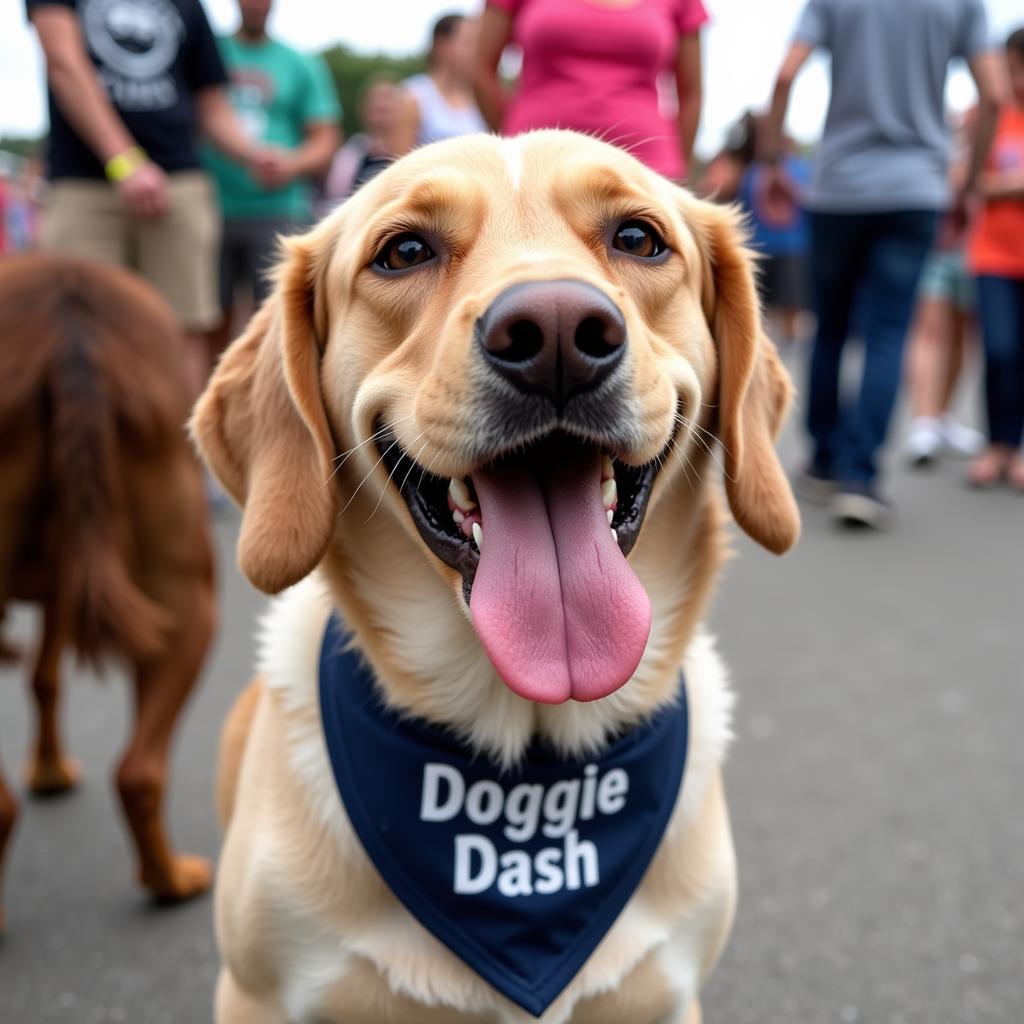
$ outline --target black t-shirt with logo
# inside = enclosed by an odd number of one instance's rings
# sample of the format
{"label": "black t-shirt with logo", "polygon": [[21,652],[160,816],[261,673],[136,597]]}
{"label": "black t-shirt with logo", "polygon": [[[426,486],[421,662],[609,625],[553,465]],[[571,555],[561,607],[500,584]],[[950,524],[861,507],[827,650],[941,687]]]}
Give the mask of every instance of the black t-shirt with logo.
{"label": "black t-shirt with logo", "polygon": [[[141,147],[165,171],[179,171],[201,167],[197,149],[194,101],[197,90],[227,83],[227,77],[200,0],[24,0],[29,13],[48,6],[66,7],[76,12],[87,51],[97,69],[103,88],[125,125]],[[49,93],[50,131],[48,165],[50,178],[104,178],[102,163],[67,122],[51,89]]]}

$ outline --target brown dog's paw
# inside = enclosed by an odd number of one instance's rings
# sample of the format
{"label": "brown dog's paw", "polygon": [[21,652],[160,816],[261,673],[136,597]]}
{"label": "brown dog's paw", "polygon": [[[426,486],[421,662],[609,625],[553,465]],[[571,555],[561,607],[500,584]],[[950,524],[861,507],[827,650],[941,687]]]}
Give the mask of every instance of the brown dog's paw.
{"label": "brown dog's paw", "polygon": [[158,903],[175,903],[194,898],[205,892],[211,887],[213,879],[213,866],[209,860],[199,856],[181,854],[172,857],[170,874],[157,876],[144,872],[141,880],[143,885],[151,890]]}
{"label": "brown dog's paw", "polygon": [[34,760],[29,766],[26,773],[26,783],[30,792],[37,796],[45,797],[58,795],[76,788],[82,777],[81,763],[72,758],[60,757],[52,760]]}

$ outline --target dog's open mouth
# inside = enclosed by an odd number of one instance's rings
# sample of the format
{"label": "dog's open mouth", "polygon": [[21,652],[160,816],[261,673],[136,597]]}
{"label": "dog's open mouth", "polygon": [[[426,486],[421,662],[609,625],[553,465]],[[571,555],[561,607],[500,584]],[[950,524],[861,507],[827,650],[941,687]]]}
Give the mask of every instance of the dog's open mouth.
{"label": "dog's open mouth", "polygon": [[476,632],[500,676],[513,691],[528,699],[547,703],[597,699],[614,691],[631,677],[643,655],[650,629],[651,613],[648,596],[626,560],[640,530],[656,473],[656,464],[634,468],[595,447],[556,432],[517,454],[503,457],[456,481],[427,473],[387,433],[378,442],[385,465],[401,491],[420,534],[437,557],[460,572]]}

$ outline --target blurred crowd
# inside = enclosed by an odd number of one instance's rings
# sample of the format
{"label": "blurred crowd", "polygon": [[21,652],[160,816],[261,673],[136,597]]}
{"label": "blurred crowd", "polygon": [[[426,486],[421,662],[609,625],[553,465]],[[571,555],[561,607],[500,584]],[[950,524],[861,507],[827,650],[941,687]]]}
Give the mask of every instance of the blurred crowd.
{"label": "blurred crowd", "polygon": [[[9,158],[0,165],[0,252],[37,245],[130,266],[156,285],[176,312],[186,336],[193,385],[198,392],[220,350],[266,294],[280,236],[301,231],[414,146],[470,132],[518,133],[540,127],[576,128],[625,147],[651,168],[715,201],[739,203],[748,217],[769,331],[780,346],[807,349],[806,425],[811,453],[800,479],[803,494],[828,501],[840,522],[882,527],[890,514],[878,471],[902,385],[913,411],[904,456],[919,467],[951,454],[970,458],[967,481],[980,489],[1004,484],[1024,494],[1024,31],[993,41],[983,0],[936,0],[907,6],[887,0],[807,0],[770,96],[739,116],[720,151],[702,167],[693,152],[702,106],[701,32],[709,17],[701,0],[660,0],[630,5],[617,0],[488,0],[478,18],[448,14],[432,25],[421,73],[402,79],[382,73],[367,78],[356,100],[360,131],[342,139],[340,104],[326,64],[268,35],[271,0],[239,0],[236,32],[215,38],[199,0],[24,0],[47,60],[51,125],[45,160]],[[830,109],[822,141],[809,153],[782,132],[791,88],[810,55],[819,48],[833,54]],[[986,433],[957,422],[951,412],[965,362],[983,357]],[[976,108],[954,124],[943,108],[948,65],[957,57],[967,61],[979,93]],[[864,345],[863,371],[852,395],[839,386],[841,359],[849,337]],[[510,47],[521,55],[514,81],[502,74]]]}

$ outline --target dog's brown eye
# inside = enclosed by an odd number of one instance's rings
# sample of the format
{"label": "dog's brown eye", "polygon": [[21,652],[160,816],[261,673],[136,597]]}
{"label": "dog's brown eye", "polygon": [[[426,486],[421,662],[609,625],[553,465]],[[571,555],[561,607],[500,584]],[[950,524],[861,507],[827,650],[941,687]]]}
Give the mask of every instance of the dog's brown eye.
{"label": "dog's brown eye", "polygon": [[667,247],[655,230],[645,222],[638,220],[632,220],[626,222],[619,227],[614,237],[613,244],[614,248],[630,255],[645,258],[653,258],[664,252]]}
{"label": "dog's brown eye", "polygon": [[435,254],[423,238],[410,232],[398,236],[388,242],[374,260],[374,264],[382,269],[395,271],[407,269],[429,261]]}

